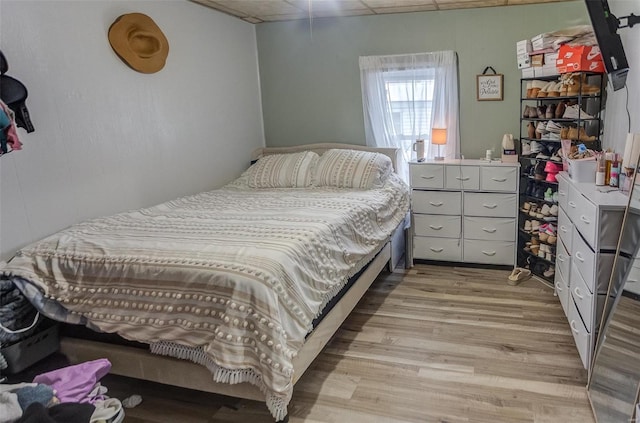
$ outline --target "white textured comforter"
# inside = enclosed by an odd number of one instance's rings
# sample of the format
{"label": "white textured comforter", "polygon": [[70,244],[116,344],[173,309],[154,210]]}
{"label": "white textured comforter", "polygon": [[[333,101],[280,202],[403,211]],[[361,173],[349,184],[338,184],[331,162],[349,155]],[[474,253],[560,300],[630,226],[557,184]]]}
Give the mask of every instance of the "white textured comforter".
{"label": "white textured comforter", "polygon": [[283,418],[292,393],[292,361],[312,326],[312,321],[346,281],[377,253],[404,217],[409,207],[408,188],[393,174],[382,188],[367,190],[328,188],[251,190],[239,180],[221,189],[178,199],[149,208],[91,220],[71,227],[23,249],[0,271],[24,287],[23,291],[40,291],[43,303],[61,303],[65,312],[104,332],[115,332],[126,338],[152,344],[155,352],[193,360],[210,367],[217,381],[235,383],[246,381],[259,386],[265,393],[268,407],[277,419]]}

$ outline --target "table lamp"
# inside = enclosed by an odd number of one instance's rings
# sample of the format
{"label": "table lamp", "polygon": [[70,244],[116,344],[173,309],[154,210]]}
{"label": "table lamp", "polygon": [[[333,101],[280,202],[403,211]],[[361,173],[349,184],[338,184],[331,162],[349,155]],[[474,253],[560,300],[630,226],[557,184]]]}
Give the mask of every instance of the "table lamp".
{"label": "table lamp", "polygon": [[440,146],[446,144],[447,132],[446,128],[432,128],[431,144],[438,146],[438,156],[435,157],[434,160],[444,160],[444,156],[441,156],[440,150]]}

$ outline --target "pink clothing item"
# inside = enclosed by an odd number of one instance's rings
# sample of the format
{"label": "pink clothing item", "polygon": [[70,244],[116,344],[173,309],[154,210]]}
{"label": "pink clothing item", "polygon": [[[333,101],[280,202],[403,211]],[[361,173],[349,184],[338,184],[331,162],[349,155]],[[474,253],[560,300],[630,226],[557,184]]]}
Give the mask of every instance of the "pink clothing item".
{"label": "pink clothing item", "polygon": [[101,398],[93,397],[89,395],[93,390],[98,381],[108,373],[111,367],[111,363],[106,359],[99,359],[55,370],[39,375],[34,378],[33,382],[45,384],[50,386],[57,391],[56,395],[59,399],[61,403],[71,402],[82,403],[92,403]]}
{"label": "pink clothing item", "polygon": [[9,126],[3,130],[6,132],[7,144],[11,147],[10,151],[17,150],[21,150],[22,144],[18,138],[15,120],[15,114],[4,102],[0,100],[0,107],[5,113],[9,118],[11,122]]}

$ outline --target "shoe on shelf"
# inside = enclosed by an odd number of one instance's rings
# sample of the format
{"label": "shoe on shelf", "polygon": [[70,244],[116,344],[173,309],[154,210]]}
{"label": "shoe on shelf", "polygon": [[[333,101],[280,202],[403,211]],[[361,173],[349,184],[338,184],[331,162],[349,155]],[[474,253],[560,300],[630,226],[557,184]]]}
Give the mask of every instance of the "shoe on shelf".
{"label": "shoe on shelf", "polygon": [[551,245],[555,245],[557,241],[557,236],[553,235],[549,235],[547,239],[547,242]]}
{"label": "shoe on shelf", "polygon": [[548,105],[545,114],[545,118],[548,119],[553,119],[555,116],[555,111],[556,105],[552,103]]}
{"label": "shoe on shelf", "polygon": [[528,118],[529,116],[529,112],[530,106],[526,104],[523,110],[522,117],[524,118]]}
{"label": "shoe on shelf", "polygon": [[581,109],[579,105],[575,104],[576,105],[567,106],[562,117],[565,119],[594,119],[594,117],[588,114]]}
{"label": "shoe on shelf", "polygon": [[541,105],[536,108],[537,116],[537,118],[541,119],[545,119],[546,114],[546,110],[547,106],[545,105]]}
{"label": "shoe on shelf", "polygon": [[544,193],[544,199],[545,201],[552,202],[552,198],[553,192],[551,188],[550,187],[546,189]]}
{"label": "shoe on shelf", "polygon": [[555,270],[553,266],[552,266],[543,272],[543,276],[547,278],[550,278],[554,276],[555,274]]}
{"label": "shoe on shelf", "polygon": [[536,220],[532,220],[531,223],[531,232],[532,234],[536,234],[539,233],[540,223],[540,222]]}
{"label": "shoe on shelf", "polygon": [[526,220],[524,226],[523,230],[528,233],[530,233],[532,229],[531,221],[530,220]]}
{"label": "shoe on shelf", "polygon": [[562,118],[566,109],[566,104],[565,102],[561,102],[556,106],[555,113],[555,118],[558,119]]}
{"label": "shoe on shelf", "polygon": [[532,81],[531,82],[531,90],[529,93],[528,98],[537,98],[537,96],[540,90],[547,85],[547,81],[538,80],[534,80]]}
{"label": "shoe on shelf", "polygon": [[549,132],[547,129],[547,122],[545,121],[540,121],[536,126],[536,131],[542,133],[540,134],[545,134]]}
{"label": "shoe on shelf", "polygon": [[539,251],[540,245],[532,245],[531,248],[531,254],[535,255],[537,256]]}
{"label": "shoe on shelf", "polygon": [[[539,153],[544,150],[544,148],[543,144],[537,141],[531,141],[530,145],[532,154],[536,154]],[[535,125],[534,127],[534,133],[535,131]]]}
{"label": "shoe on shelf", "polygon": [[541,218],[546,216],[550,216],[550,207],[549,205],[545,203],[542,207],[541,211],[540,209]]}
{"label": "shoe on shelf", "polygon": [[557,191],[553,193],[552,201],[555,203],[558,203],[559,197],[559,195]]}
{"label": "shoe on shelf", "polygon": [[522,140],[521,143],[521,147],[522,149],[521,154],[523,155],[527,155],[531,154],[531,148],[530,141],[526,140]]}
{"label": "shoe on shelf", "polygon": [[552,81],[546,84],[538,91],[537,98],[544,98],[548,97],[548,94],[552,87],[555,87],[556,83]]}
{"label": "shoe on shelf", "polygon": [[560,133],[563,126],[552,120],[549,120],[547,123],[546,128],[547,132],[555,133],[559,134]]}
{"label": "shoe on shelf", "polygon": [[577,127],[570,127],[567,134],[567,138],[562,139],[578,140],[584,142],[589,142],[596,141],[597,138],[594,136],[589,136],[583,127],[575,128]]}
{"label": "shoe on shelf", "polygon": [[551,216],[558,216],[558,211],[559,209],[557,205],[555,204],[553,204],[550,209],[549,212]]}
{"label": "shoe on shelf", "polygon": [[543,152],[541,152],[536,155],[536,159],[545,160],[547,160],[551,157],[547,155]]}
{"label": "shoe on shelf", "polygon": [[531,270],[523,268],[515,267],[509,276],[507,282],[509,285],[514,286],[518,285],[521,282],[530,278],[531,276]]}
{"label": "shoe on shelf", "polygon": [[560,97],[563,84],[563,83],[559,81],[556,81],[548,90],[547,98],[548,97]]}
{"label": "shoe on shelf", "polygon": [[536,139],[536,128],[535,123],[531,122],[529,122],[527,126],[528,134],[528,138],[532,139]]}

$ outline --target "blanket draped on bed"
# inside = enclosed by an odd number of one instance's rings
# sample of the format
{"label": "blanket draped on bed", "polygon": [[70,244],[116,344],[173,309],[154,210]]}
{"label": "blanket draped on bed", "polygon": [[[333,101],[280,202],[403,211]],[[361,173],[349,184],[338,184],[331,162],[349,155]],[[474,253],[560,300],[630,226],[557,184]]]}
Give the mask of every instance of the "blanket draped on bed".
{"label": "blanket draped on bed", "polygon": [[152,207],[91,220],[73,226],[22,249],[0,272],[40,299],[33,299],[44,312],[59,320],[82,322],[101,331],[117,333],[127,339],[153,344],[153,352],[189,359],[208,366],[217,381],[229,383],[251,382],[265,393],[267,405],[276,419],[283,419],[292,394],[292,360],[302,345],[314,319],[328,302],[361,267],[374,257],[406,214],[409,202],[407,187],[393,174],[382,188],[367,190],[328,188],[296,189],[250,189],[238,181],[221,189],[182,198]]}

